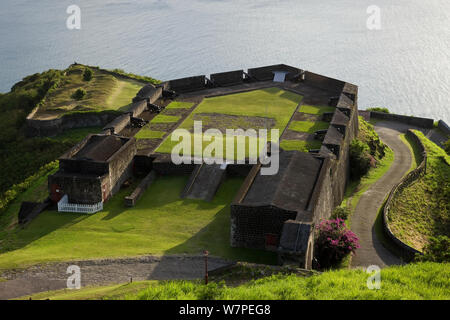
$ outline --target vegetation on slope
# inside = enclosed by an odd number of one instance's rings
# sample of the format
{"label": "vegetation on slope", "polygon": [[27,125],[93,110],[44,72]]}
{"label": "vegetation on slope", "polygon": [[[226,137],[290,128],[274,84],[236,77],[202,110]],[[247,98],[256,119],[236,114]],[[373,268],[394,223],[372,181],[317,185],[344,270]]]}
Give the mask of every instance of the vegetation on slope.
{"label": "vegetation on slope", "polygon": [[[365,299],[388,300],[413,299],[450,299],[450,280],[448,276],[450,269],[450,264],[428,263],[419,263],[386,268],[381,270],[381,285],[379,290],[370,290],[367,285],[370,274],[358,269],[348,270],[330,271],[308,277],[300,276],[294,274],[286,275],[280,274],[242,283],[242,278],[239,285],[228,285],[224,282],[211,282],[206,286],[200,281],[149,281],[135,282],[128,284],[68,291],[63,290],[38,294],[33,296],[33,299],[130,299],[151,300],[178,299],[197,299],[201,300],[212,299],[228,299],[232,300],[243,299],[286,300],[361,300]],[[248,273],[253,277],[256,270]]]}
{"label": "vegetation on slope", "polygon": [[[64,114],[83,111],[99,112],[97,111],[125,109],[130,104],[132,99],[140,89],[144,86],[146,82],[122,77],[116,75],[99,68],[89,68],[83,65],[75,64],[64,70],[57,88],[47,93],[44,99],[40,105],[34,117],[40,119],[48,119],[60,117]],[[90,69],[91,75],[88,74]]]}
{"label": "vegetation on slope", "polygon": [[[428,139],[419,131],[413,131],[417,134],[424,145],[428,156],[427,161],[426,174],[418,179],[409,186],[400,192],[393,202],[391,206],[389,221],[391,229],[396,236],[406,243],[421,251],[428,242],[430,237],[435,237],[441,235],[450,236],[450,158],[445,151]],[[413,149],[418,147],[413,145]]]}
{"label": "vegetation on slope", "polygon": [[[394,155],[391,149],[382,142],[371,124],[367,122],[361,117],[359,117],[359,132],[355,144],[357,144],[362,152],[359,156],[359,159],[352,158],[350,163],[355,163],[363,157],[366,157],[362,160],[366,165],[368,164],[367,172],[361,176],[353,174],[352,178],[347,187],[344,198],[338,211],[347,211],[345,217],[342,217],[342,212],[340,217],[346,219],[349,225],[351,224],[351,214],[363,193],[367,191],[369,187],[384,175],[389,169],[394,159]],[[336,212],[336,217],[339,217],[340,212]]]}
{"label": "vegetation on slope", "polygon": [[4,198],[4,193],[15,184],[23,182],[27,177],[31,176],[37,172],[39,168],[53,161],[80,140],[90,131],[96,132],[100,128],[80,129],[71,130],[60,136],[49,138],[26,138],[22,130],[27,116],[37,104],[39,104],[46,94],[50,91],[54,90],[60,83],[62,76],[62,72],[57,70],[50,70],[39,74],[35,74],[27,77],[13,86],[10,93],[0,94],[0,111],[2,115],[0,118],[0,126],[2,130],[0,137],[0,187],[0,198]]}

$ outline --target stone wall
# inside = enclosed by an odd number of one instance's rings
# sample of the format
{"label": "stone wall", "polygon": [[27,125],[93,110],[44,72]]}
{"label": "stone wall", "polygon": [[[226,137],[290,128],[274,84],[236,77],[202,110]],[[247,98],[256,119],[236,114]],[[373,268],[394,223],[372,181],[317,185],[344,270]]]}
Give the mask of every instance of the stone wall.
{"label": "stone wall", "polygon": [[276,65],[254,68],[250,68],[247,73],[253,78],[259,81],[266,81],[273,80],[274,76],[274,71],[284,71],[289,73],[286,75],[286,79],[291,80],[297,75],[299,75],[302,71],[303,70],[293,67],[282,64],[278,64],[280,65]]}
{"label": "stone wall", "polygon": [[305,71],[305,77],[304,82],[309,85],[323,89],[329,91],[335,92],[337,94],[336,95],[341,93],[344,87],[345,83],[345,82],[335,79],[324,76],[314,73],[307,71]]}
{"label": "stone wall", "polygon": [[383,220],[382,218],[384,232],[394,245],[402,257],[407,260],[412,260],[416,254],[421,254],[419,251],[411,247],[403,242],[395,236],[389,227],[389,219],[390,209],[393,201],[403,189],[407,187],[420,177],[426,173],[427,159],[427,155],[425,147],[417,135],[413,131],[409,129],[406,134],[410,138],[411,138],[418,147],[421,155],[421,161],[418,167],[406,175],[391,191],[384,207],[383,212]]}
{"label": "stone wall", "polygon": [[384,120],[393,121],[404,123],[409,125],[414,126],[425,128],[433,128],[434,123],[433,119],[417,117],[409,116],[388,113],[376,112],[372,111],[371,110],[370,115],[371,118]]}
{"label": "stone wall", "polygon": [[243,74],[243,70],[238,70],[236,71],[232,71],[220,73],[211,74],[210,76],[211,82],[212,80],[215,85],[222,86],[226,86],[239,84],[243,82],[244,78]]}
{"label": "stone wall", "polygon": [[[143,100],[141,101],[140,101],[132,103],[132,104],[128,112],[130,113],[132,117],[137,117],[143,113],[147,108],[147,101]],[[151,102],[152,103],[155,101]]]}
{"label": "stone wall", "polygon": [[130,124],[131,119],[129,113],[119,116],[109,123],[103,127],[103,130],[110,130],[111,134],[117,134]]}
{"label": "stone wall", "polygon": [[152,166],[156,173],[160,175],[174,175],[191,174],[195,167],[195,164],[183,164],[177,165],[169,161],[165,162],[153,161]]}
{"label": "stone wall", "polygon": [[156,178],[156,174],[155,171],[151,171],[141,182],[136,188],[130,196],[125,197],[125,206],[129,207],[133,207],[140,198],[147,188],[153,183]]}
{"label": "stone wall", "polygon": [[60,196],[68,193],[69,201],[70,203],[87,204],[94,204],[103,201],[102,182],[108,175],[102,177],[98,176],[88,176],[69,174],[61,174],[57,173],[53,175],[50,175],[48,181],[50,193],[54,190],[57,189]]}
{"label": "stone wall", "polygon": [[108,183],[109,189],[105,187],[103,192],[108,194],[108,197],[114,194],[119,191],[122,184],[133,175],[133,159],[137,152],[137,146],[135,138],[131,138],[128,142],[123,145],[109,160],[109,173],[108,177],[109,179]]}
{"label": "stone wall", "polygon": [[276,244],[272,250],[275,250],[278,245],[280,235],[285,221],[296,217],[296,212],[286,211],[273,206],[255,207],[251,207],[232,204],[230,209],[231,215],[231,243],[231,247],[240,247],[262,249],[271,249],[266,246],[267,237],[273,236]]}
{"label": "stone wall", "polygon": [[115,111],[105,111],[103,112],[92,112],[68,114],[62,116],[61,118],[49,120],[40,120],[27,118],[26,121],[25,133],[27,137],[42,136],[54,136],[62,133],[67,130],[71,129],[89,127],[102,127],[117,117],[119,113]]}
{"label": "stone wall", "polygon": [[188,77],[184,78],[178,79],[168,81],[167,89],[173,90],[173,91],[182,93],[185,92],[195,91],[203,89],[206,87],[206,79],[205,75],[201,75],[199,76]]}
{"label": "stone wall", "polygon": [[438,123],[438,128],[447,135],[450,135],[450,128],[447,124],[447,123],[442,120],[439,120]]}

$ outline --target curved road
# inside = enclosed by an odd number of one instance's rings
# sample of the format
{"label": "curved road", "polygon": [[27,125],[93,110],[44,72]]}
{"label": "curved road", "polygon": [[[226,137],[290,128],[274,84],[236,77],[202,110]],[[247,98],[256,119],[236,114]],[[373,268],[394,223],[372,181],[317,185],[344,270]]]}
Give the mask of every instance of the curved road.
{"label": "curved road", "polygon": [[359,237],[361,246],[357,251],[351,262],[351,267],[367,267],[371,265],[376,265],[380,267],[396,264],[401,264],[402,261],[385,248],[377,238],[375,232],[374,225],[379,209],[387,195],[406,173],[410,169],[412,161],[412,156],[409,148],[400,139],[399,135],[406,131],[407,127],[387,122],[383,122],[375,124],[375,130],[378,134],[381,140],[393,150],[394,154],[394,160],[388,172],[372,185],[361,197],[356,207],[352,218],[351,229]]}

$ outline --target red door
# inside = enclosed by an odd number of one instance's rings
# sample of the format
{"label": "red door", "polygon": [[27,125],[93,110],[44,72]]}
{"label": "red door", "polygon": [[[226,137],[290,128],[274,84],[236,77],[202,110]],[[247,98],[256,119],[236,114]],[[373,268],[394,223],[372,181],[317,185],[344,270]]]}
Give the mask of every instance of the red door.
{"label": "red door", "polygon": [[51,190],[50,197],[53,202],[59,202],[63,195],[60,186],[56,184],[52,184],[51,186]]}

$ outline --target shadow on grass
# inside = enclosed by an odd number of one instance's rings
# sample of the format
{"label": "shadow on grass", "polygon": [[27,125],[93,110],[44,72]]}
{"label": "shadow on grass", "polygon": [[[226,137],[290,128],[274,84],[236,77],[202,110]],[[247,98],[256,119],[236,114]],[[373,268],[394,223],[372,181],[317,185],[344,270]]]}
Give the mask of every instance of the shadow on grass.
{"label": "shadow on grass", "polygon": [[237,261],[242,261],[255,263],[272,264],[277,264],[277,258],[276,253],[260,250],[241,248],[233,248],[230,244],[230,207],[226,206],[216,214],[213,220],[190,238],[184,242],[166,251],[165,254],[179,254],[188,252],[202,254],[206,250],[208,250],[210,255],[227,259],[231,259]]}

